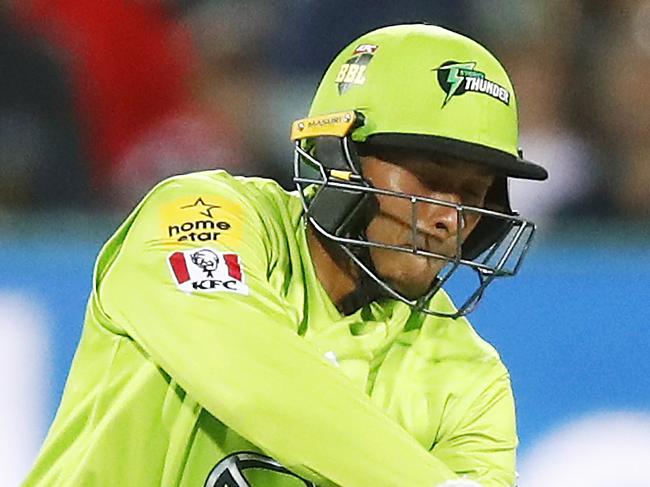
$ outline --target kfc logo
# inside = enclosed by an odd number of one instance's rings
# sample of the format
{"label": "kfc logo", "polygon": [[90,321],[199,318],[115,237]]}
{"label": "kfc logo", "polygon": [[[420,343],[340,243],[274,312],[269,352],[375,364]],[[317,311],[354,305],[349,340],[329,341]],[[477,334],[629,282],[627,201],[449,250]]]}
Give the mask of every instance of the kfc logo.
{"label": "kfc logo", "polygon": [[178,288],[186,292],[229,292],[248,295],[249,289],[245,283],[238,253],[223,253],[207,248],[175,252],[168,257],[168,261],[173,277]]}
{"label": "kfc logo", "polygon": [[191,259],[194,264],[198,266],[206,273],[207,277],[213,277],[213,273],[217,268],[219,262],[219,258],[215,252],[206,248],[191,254]]}

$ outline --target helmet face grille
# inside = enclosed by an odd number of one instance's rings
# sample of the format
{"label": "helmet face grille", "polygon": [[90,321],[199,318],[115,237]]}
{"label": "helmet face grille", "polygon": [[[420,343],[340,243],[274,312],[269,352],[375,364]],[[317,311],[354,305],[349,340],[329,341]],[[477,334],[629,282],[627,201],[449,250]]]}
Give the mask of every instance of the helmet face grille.
{"label": "helmet face grille", "polygon": [[[294,180],[303,199],[307,220],[320,235],[339,246],[348,257],[371,279],[384,290],[386,295],[402,301],[419,310],[429,314],[455,318],[471,312],[481,299],[487,286],[498,277],[508,277],[516,274],[527,251],[535,230],[534,224],[511,213],[462,205],[373,187],[358,173],[352,182],[332,176],[339,173],[300,147],[300,142],[295,143]],[[421,296],[409,297],[399,292],[377,274],[369,256],[372,248],[412,254],[440,262],[441,270],[433,280],[428,291]],[[473,247],[468,250],[461,238],[461,232],[457,233],[454,251],[443,254],[430,251],[421,244],[422,239],[417,229],[417,214],[422,205],[437,205],[454,209],[459,229],[470,215],[480,216],[484,227]],[[386,242],[368,240],[364,231],[369,221],[377,213],[377,206],[374,202],[378,195],[387,198],[396,198],[410,201],[411,239],[407,245],[396,245]],[[459,304],[458,310],[444,311],[429,308],[431,299],[443,286],[448,287],[456,282],[465,282],[465,286],[452,286],[461,290],[451,295]],[[356,168],[350,157],[350,143],[348,138],[338,139],[342,154],[348,161],[348,168]],[[304,169],[306,165],[316,169],[313,176],[305,175]],[[467,285],[467,273],[475,275],[474,285]],[[306,197],[307,185],[311,185],[312,197]]]}

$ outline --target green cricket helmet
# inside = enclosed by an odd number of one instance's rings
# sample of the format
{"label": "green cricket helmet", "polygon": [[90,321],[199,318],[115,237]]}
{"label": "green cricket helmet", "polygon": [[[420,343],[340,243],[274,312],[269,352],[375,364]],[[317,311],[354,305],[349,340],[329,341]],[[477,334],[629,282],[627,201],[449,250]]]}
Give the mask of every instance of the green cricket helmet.
{"label": "green cricket helmet", "polygon": [[[515,275],[534,233],[534,225],[518,216],[510,206],[506,178],[547,179],[546,169],[524,159],[518,147],[517,105],[512,85],[504,68],[494,56],[478,43],[460,34],[433,25],[411,24],[385,27],[361,36],[340,52],[326,72],[315,95],[308,117],[294,122],[291,137],[295,144],[294,179],[302,195],[306,185],[313,185],[310,196],[303,198],[307,219],[322,236],[335,243],[363,269],[370,280],[362,287],[378,289],[427,313],[456,317],[470,312],[481,298],[486,287],[494,278]],[[434,204],[454,207],[460,224],[470,211],[481,214],[479,224],[463,243],[458,235],[456,256],[451,257],[432,253],[416,247],[416,228],[412,229],[412,245],[393,249],[445,260],[447,264],[426,295],[414,300],[402,295],[377,276],[368,253],[368,247],[387,245],[365,239],[365,228],[377,211],[376,194],[410,199],[414,222],[417,204]],[[437,154],[474,163],[489,168],[496,176],[488,194],[486,208],[475,208],[375,188],[363,177],[358,156],[394,148]],[[445,312],[428,309],[430,298],[462,267],[473,269],[479,277],[479,285],[455,311]],[[369,297],[352,299],[353,308]]]}

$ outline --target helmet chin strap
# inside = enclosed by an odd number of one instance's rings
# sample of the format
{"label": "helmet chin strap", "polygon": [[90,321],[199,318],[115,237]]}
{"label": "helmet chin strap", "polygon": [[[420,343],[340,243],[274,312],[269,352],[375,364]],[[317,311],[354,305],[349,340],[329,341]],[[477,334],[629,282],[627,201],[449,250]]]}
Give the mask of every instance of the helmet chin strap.
{"label": "helmet chin strap", "polygon": [[[359,276],[354,290],[344,297],[337,306],[343,314],[348,315],[369,303],[377,300],[381,298],[389,298],[390,296],[375,280],[371,278],[365,270],[360,268]],[[366,247],[354,247],[351,249],[347,248],[348,251],[354,253],[364,264],[370,271],[377,274],[370,256],[370,249]],[[343,252],[346,257],[348,252]],[[337,244],[342,247],[344,244]]]}
{"label": "helmet chin strap", "polygon": [[[361,270],[355,289],[347,295],[337,304],[337,308],[345,315],[351,314],[357,310],[370,303],[383,298],[388,299],[396,299],[365,271]],[[435,287],[439,286],[440,279],[436,277],[427,291],[422,295],[425,296]],[[377,273],[372,266],[371,271]]]}
{"label": "helmet chin strap", "polygon": [[365,274],[365,272],[362,272],[357,286],[354,291],[345,296],[337,305],[337,307],[342,314],[349,315],[366,305],[381,298],[388,297],[384,290]]}
{"label": "helmet chin strap", "polygon": [[[391,296],[378,283],[373,280],[356,260],[362,261],[364,266],[375,273],[375,269],[370,257],[370,249],[366,247],[354,246],[349,246],[333,240],[323,233],[315,222],[311,221],[310,224],[314,237],[318,239],[323,248],[335,262],[348,262],[355,268],[354,289],[335,302],[337,308],[343,315],[349,315],[366,305],[381,298]],[[365,234],[360,237],[365,239]]]}
{"label": "helmet chin strap", "polygon": [[[341,249],[360,270],[359,277],[356,288],[342,300],[338,306],[339,310],[345,314],[350,314],[369,303],[382,298],[391,299],[397,299],[409,304],[409,300],[394,289],[379,276],[370,257],[370,251],[369,247],[348,246],[344,244],[338,243]],[[440,280],[436,277],[427,291],[419,299],[426,297],[426,302],[430,299],[440,286]]]}

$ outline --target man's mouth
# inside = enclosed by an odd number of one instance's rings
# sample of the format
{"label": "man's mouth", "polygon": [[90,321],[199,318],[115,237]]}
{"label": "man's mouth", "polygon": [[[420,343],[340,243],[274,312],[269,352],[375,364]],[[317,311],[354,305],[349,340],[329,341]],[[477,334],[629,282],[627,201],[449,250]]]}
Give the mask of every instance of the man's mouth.
{"label": "man's mouth", "polygon": [[[456,256],[456,245],[446,245],[437,241],[432,237],[430,238],[422,237],[415,240],[415,250],[442,256],[449,259],[454,259]],[[410,241],[408,243],[400,245],[410,249],[414,249],[414,242]]]}

